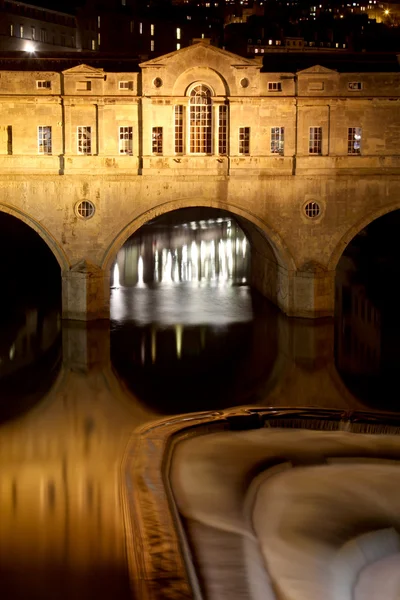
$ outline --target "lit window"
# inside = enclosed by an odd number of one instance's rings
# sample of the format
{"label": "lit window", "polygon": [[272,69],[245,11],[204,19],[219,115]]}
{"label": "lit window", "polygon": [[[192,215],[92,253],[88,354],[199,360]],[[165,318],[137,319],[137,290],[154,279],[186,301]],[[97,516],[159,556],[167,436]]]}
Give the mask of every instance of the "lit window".
{"label": "lit window", "polygon": [[271,127],[271,153],[275,154],[284,155],[284,127]]}
{"label": "lit window", "polygon": [[20,30],[20,38],[23,38],[24,36],[24,29],[23,25],[20,25],[19,32]]}
{"label": "lit window", "polygon": [[191,90],[189,103],[190,139],[190,153],[212,154],[212,109],[211,92],[209,88],[201,84],[196,86]]}
{"label": "lit window", "polygon": [[239,154],[244,155],[249,155],[250,153],[250,127],[240,127],[239,130]]}
{"label": "lit window", "polygon": [[151,24],[150,27],[150,32],[151,36],[154,36],[155,29],[154,24]]}
{"label": "lit window", "polygon": [[143,24],[141,21],[139,24],[139,33],[142,34],[143,32]]}
{"label": "lit window", "polygon": [[182,29],[178,28],[176,30],[176,36],[177,40],[180,40],[181,38],[181,30]]}
{"label": "lit window", "polygon": [[182,105],[176,105],[175,108],[175,154],[182,154],[183,152],[183,111],[184,109]]}
{"label": "lit window", "polygon": [[133,81],[119,81],[119,89],[122,90],[132,90],[133,88]]}
{"label": "lit window", "polygon": [[310,127],[309,134],[309,154],[318,155],[322,155],[322,127]]}
{"label": "lit window", "polygon": [[121,2],[122,6],[126,6],[126,0],[121,0]]}
{"label": "lit window", "polygon": [[91,50],[96,50],[96,41],[97,40],[93,39],[91,41]]}
{"label": "lit window", "polygon": [[14,25],[12,24],[10,24],[10,36],[14,36]]}
{"label": "lit window", "polygon": [[155,44],[154,40],[151,40],[150,46],[151,46],[150,48],[151,52],[154,52],[155,48]]}
{"label": "lit window", "polygon": [[352,127],[348,129],[348,154],[355,155],[361,155],[361,150],[362,130],[360,127]]}
{"label": "lit window", "polygon": [[35,28],[33,25],[31,28],[31,39],[34,41],[36,39],[36,35]]}
{"label": "lit window", "polygon": [[176,44],[176,49],[179,50],[181,49],[181,44],[179,43]]}
{"label": "lit window", "polygon": [[154,154],[161,155],[163,152],[163,128],[161,127],[153,127],[152,130],[152,153]]}
{"label": "lit window", "polygon": [[100,46],[101,40],[101,35],[99,31],[97,38],[97,42],[98,46]]}
{"label": "lit window", "polygon": [[218,138],[218,153],[221,155],[227,155],[227,105],[220,105],[219,107]]}
{"label": "lit window", "polygon": [[77,126],[77,148],[78,154],[82,154],[89,155],[92,153],[91,146],[91,127],[83,126]]}
{"label": "lit window", "polygon": [[51,89],[51,81],[49,80],[38,80],[37,79],[36,84],[37,89]]}
{"label": "lit window", "polygon": [[101,18],[99,15],[97,18],[97,25],[98,29],[100,29],[101,23]]}
{"label": "lit window", "polygon": [[268,91],[278,91],[278,92],[282,91],[282,86],[281,82],[268,82]]}
{"label": "lit window", "polygon": [[51,126],[38,126],[38,150],[39,154],[52,154],[52,130]]}
{"label": "lit window", "polygon": [[119,127],[119,153],[126,155],[132,155],[132,150],[133,128],[131,127]]}
{"label": "lit window", "polygon": [[132,19],[130,22],[130,33],[134,33],[134,22]]}
{"label": "lit window", "polygon": [[362,82],[358,81],[354,82],[348,82],[348,89],[351,91],[357,91],[362,90]]}

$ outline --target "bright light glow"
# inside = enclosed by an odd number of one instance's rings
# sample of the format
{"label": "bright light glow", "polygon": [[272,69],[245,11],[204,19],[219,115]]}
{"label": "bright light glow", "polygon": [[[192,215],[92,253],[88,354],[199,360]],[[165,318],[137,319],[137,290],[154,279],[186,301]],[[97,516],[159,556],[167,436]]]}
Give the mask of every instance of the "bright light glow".
{"label": "bright light glow", "polygon": [[118,288],[120,287],[120,283],[119,270],[118,264],[115,264],[113,276],[113,281],[114,285],[113,286],[114,288]]}
{"label": "bright light glow", "polygon": [[144,276],[144,269],[143,260],[142,256],[139,256],[138,263],[138,284],[136,284],[140,287],[143,287],[144,285],[143,274]]}
{"label": "bright light glow", "polygon": [[31,41],[27,41],[24,48],[24,51],[30,53],[34,53],[35,51],[35,46]]}

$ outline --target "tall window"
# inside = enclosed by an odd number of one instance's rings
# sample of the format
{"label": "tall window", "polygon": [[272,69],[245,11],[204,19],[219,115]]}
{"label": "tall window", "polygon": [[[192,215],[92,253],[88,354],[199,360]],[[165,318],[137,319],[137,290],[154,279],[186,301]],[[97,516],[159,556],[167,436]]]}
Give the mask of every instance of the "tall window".
{"label": "tall window", "polygon": [[211,93],[210,89],[201,84],[196,86],[191,90],[189,103],[190,117],[190,152],[194,153],[211,154],[212,150],[212,114]]}
{"label": "tall window", "polygon": [[284,155],[284,127],[271,127],[271,153],[275,154]]}
{"label": "tall window", "polygon": [[175,154],[182,154],[184,150],[183,137],[183,106],[178,104],[175,108]]}
{"label": "tall window", "polygon": [[36,39],[36,31],[34,26],[32,26],[31,29],[31,39],[34,40]]}
{"label": "tall window", "polygon": [[23,38],[24,36],[24,29],[23,25],[20,25],[19,29],[20,33],[20,38]]}
{"label": "tall window", "polygon": [[78,126],[77,131],[77,148],[78,154],[82,154],[89,155],[92,153],[91,144],[91,127],[85,126]]}
{"label": "tall window", "polygon": [[47,31],[45,29],[41,29],[40,34],[40,41],[43,42],[47,42]]}
{"label": "tall window", "polygon": [[355,155],[361,155],[361,150],[362,130],[360,127],[352,127],[348,129],[348,154]]}
{"label": "tall window", "polygon": [[239,130],[239,154],[244,155],[249,155],[250,153],[250,127],[240,127]]}
{"label": "tall window", "polygon": [[10,36],[14,36],[14,26],[11,22],[10,27]]}
{"label": "tall window", "polygon": [[52,154],[52,126],[38,126],[38,150],[39,154]]}
{"label": "tall window", "polygon": [[132,155],[132,150],[133,128],[131,127],[119,127],[119,153],[126,155]]}
{"label": "tall window", "polygon": [[163,128],[161,127],[153,127],[152,130],[152,153],[155,154],[161,155],[163,152]]}
{"label": "tall window", "polygon": [[218,152],[221,156],[227,154],[227,105],[220,105],[219,107],[218,138]]}
{"label": "tall window", "polygon": [[310,127],[309,134],[309,154],[318,155],[322,155],[322,127]]}

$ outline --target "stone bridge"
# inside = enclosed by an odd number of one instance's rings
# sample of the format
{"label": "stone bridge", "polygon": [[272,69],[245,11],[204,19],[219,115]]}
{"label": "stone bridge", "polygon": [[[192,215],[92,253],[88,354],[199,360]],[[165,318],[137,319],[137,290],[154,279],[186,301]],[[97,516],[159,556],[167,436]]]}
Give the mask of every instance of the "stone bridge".
{"label": "stone bridge", "polygon": [[[63,275],[63,317],[82,320],[109,318],[110,271],[119,249],[133,233],[154,217],[185,207],[207,207],[228,210],[244,229],[252,248],[252,284],[290,316],[314,318],[333,315],[335,268],[350,239],[373,220],[400,207],[400,158],[398,154],[400,123],[400,73],[340,73],[318,66],[295,73],[266,72],[260,61],[239,57],[201,43],[142,64],[140,72],[118,73],[83,65],[62,71],[51,71],[39,60],[32,59],[32,71],[11,69],[0,71],[0,210],[22,220],[42,237],[56,257]],[[198,127],[191,102],[200,85],[209,92],[201,94],[200,107],[209,120]],[[273,146],[271,129],[281,129],[282,147]],[[354,150],[352,128],[357,128],[362,139],[361,148]],[[209,135],[209,145],[191,153],[194,143]],[[95,211],[91,218],[84,218],[82,205],[86,200]],[[39,138],[45,128],[51,146]],[[356,78],[359,85],[356,91],[349,91]],[[123,135],[128,143],[120,145]]]}

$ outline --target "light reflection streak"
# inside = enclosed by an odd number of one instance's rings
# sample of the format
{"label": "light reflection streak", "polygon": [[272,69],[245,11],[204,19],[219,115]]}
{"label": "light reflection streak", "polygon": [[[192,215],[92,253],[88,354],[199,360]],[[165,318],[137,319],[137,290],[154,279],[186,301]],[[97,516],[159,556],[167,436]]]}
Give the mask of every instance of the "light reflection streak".
{"label": "light reflection streak", "polygon": [[[156,233],[150,232],[141,235],[140,241],[133,240],[121,249],[113,269],[113,288],[129,288],[135,285],[139,288],[147,287],[144,281],[145,274],[152,273],[151,279],[147,276],[146,283],[177,285],[188,283],[214,286],[214,282],[218,282],[220,286],[247,281],[249,264],[247,241],[242,230],[231,219],[220,218],[206,221],[193,221],[178,225],[172,228],[158,229]],[[117,299],[117,294],[113,292],[113,298]],[[128,312],[134,309],[130,306]]]}
{"label": "light reflection streak", "polygon": [[183,327],[181,324],[176,324],[175,328],[176,344],[176,350],[177,358],[179,359],[181,358],[182,350]]}
{"label": "light reflection streak", "polygon": [[144,274],[144,269],[143,260],[142,256],[139,256],[138,263],[138,284],[137,282],[138,287],[142,287],[144,286],[144,282],[143,278]]}
{"label": "light reflection streak", "polygon": [[113,277],[113,287],[117,289],[120,287],[120,283],[119,270],[118,264],[116,263],[114,268]]}

